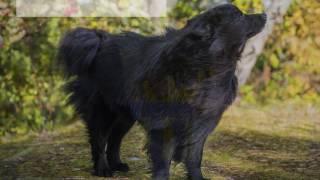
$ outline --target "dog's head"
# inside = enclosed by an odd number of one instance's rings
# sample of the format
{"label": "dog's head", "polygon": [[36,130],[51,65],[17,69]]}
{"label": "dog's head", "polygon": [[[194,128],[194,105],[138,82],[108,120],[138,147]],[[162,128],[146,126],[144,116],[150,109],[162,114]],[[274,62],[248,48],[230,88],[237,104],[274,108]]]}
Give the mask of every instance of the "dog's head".
{"label": "dog's head", "polygon": [[188,80],[188,77],[193,78],[203,71],[211,71],[213,67],[215,72],[235,69],[237,62],[240,58],[242,52],[248,39],[256,35],[263,30],[266,23],[267,18],[266,14],[244,14],[236,7],[230,4],[226,4],[211,9],[189,20],[186,26],[180,30],[172,30],[167,32],[165,42],[166,42],[161,54],[163,61],[159,61],[163,64],[162,69],[166,72],[170,72],[174,74],[183,74]]}
{"label": "dog's head", "polygon": [[234,59],[233,57],[239,57],[248,39],[256,35],[263,30],[266,23],[267,17],[266,13],[258,14],[245,14],[240,11],[236,6],[229,4],[224,4],[211,9],[202,14],[199,15],[188,21],[187,25],[183,29],[188,35],[183,38],[185,42],[187,40],[189,44],[207,44],[209,51],[213,56],[218,57],[226,57]]}

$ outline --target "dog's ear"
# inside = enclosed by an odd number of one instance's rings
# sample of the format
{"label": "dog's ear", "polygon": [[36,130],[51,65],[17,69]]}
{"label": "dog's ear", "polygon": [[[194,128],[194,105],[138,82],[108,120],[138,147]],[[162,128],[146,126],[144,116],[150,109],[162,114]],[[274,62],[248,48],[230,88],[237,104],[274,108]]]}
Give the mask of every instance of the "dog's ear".
{"label": "dog's ear", "polygon": [[196,49],[192,47],[196,46],[197,42],[201,41],[202,39],[202,35],[198,32],[183,32],[183,35],[180,35],[176,37],[166,45],[163,50],[162,53],[163,56],[170,59],[170,57],[184,56],[188,56],[189,53],[191,53],[191,49]]}
{"label": "dog's ear", "polygon": [[[196,22],[196,20],[191,20],[187,22],[186,29],[187,27],[188,31],[192,32],[193,33],[192,34],[204,37],[207,36],[212,35],[214,33],[214,29],[212,25],[206,22]],[[191,33],[189,34],[190,36],[191,34]]]}

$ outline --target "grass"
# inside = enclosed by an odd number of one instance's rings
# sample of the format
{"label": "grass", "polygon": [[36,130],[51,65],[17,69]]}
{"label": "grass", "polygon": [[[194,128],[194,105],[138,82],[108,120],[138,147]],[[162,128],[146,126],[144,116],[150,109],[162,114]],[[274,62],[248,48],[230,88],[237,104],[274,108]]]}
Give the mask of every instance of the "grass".
{"label": "grass", "polygon": [[[226,112],[221,123],[214,133],[207,140],[202,166],[205,177],[213,179],[250,179],[255,180],[286,179],[290,180],[319,179],[320,175],[320,115],[319,106],[283,103],[264,106],[258,106],[243,104],[234,105]],[[14,179],[18,178],[27,179],[59,179],[63,178],[74,179],[96,179],[91,173],[91,167],[89,147],[84,126],[78,122],[67,127],[60,128],[52,132],[46,132],[35,136],[20,138],[13,141],[3,141],[0,145],[0,177],[7,179]],[[123,160],[128,163],[131,169],[129,173],[116,173],[114,179],[150,179],[151,174],[147,156],[144,148],[145,138],[142,130],[137,124],[126,137],[122,150]],[[171,170],[171,179],[185,179],[185,172],[182,165],[173,163]]]}

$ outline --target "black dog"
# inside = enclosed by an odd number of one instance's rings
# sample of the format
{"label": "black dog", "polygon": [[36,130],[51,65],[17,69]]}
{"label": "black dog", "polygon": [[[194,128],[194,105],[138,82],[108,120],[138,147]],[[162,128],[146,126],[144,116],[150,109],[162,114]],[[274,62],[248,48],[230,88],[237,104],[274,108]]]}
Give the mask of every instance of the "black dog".
{"label": "black dog", "polygon": [[67,75],[75,77],[68,83],[67,91],[72,93],[70,100],[75,106],[77,111],[86,122],[91,146],[94,171],[97,176],[112,176],[114,171],[128,171],[128,165],[121,162],[119,152],[121,141],[136,120],[145,128],[149,139],[149,148],[152,164],[153,179],[168,179],[171,159],[185,163],[189,179],[203,179],[200,167],[204,143],[208,135],[217,125],[224,111],[233,101],[236,95],[237,81],[235,74],[236,65],[247,40],[261,31],[266,23],[266,14],[260,14],[246,15],[233,5],[227,4],[212,9],[191,19],[184,28],[178,30],[170,29],[165,35],[149,37],[130,32],[115,35],[99,30],[94,30],[79,28],[66,35],[61,44],[59,54],[59,58],[64,65]]}

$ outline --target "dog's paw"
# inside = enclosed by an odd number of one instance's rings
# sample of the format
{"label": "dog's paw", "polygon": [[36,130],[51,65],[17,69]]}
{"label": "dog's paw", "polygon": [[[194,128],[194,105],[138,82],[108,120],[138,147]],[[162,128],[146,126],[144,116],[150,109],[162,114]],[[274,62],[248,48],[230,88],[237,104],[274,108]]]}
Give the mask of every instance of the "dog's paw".
{"label": "dog's paw", "polygon": [[108,168],[98,168],[94,171],[94,175],[96,176],[103,177],[112,177],[113,175],[113,171]]}
{"label": "dog's paw", "polygon": [[105,159],[106,158],[100,158],[96,163],[94,167],[94,175],[101,177],[111,177],[113,176],[113,172],[112,170]]}
{"label": "dog's paw", "polygon": [[199,177],[188,177],[188,180],[211,180],[209,178]]}
{"label": "dog's paw", "polygon": [[125,163],[118,163],[114,165],[113,164],[112,169],[113,171],[128,172],[129,170],[129,166]]}
{"label": "dog's paw", "polygon": [[194,175],[192,176],[188,175],[188,180],[210,180],[210,178],[205,178],[201,175]]}

